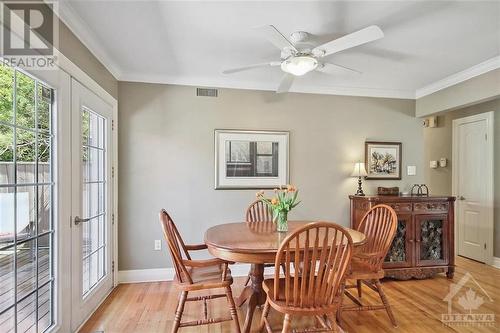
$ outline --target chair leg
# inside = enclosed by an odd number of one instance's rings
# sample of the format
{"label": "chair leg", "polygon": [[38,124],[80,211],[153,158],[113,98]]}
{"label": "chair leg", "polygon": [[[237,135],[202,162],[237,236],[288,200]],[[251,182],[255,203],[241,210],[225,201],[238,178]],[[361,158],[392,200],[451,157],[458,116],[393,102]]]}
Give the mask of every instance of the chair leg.
{"label": "chair leg", "polygon": [[176,333],[178,330],[181,320],[184,309],[184,307],[188,293],[187,291],[182,291],[180,295],[180,296],[174,319],[174,321],[171,332]]}
{"label": "chair leg", "polygon": [[266,303],[265,303],[261,318],[261,321],[259,326],[258,331],[260,333],[264,330],[265,326],[265,319],[266,319],[268,315],[270,310],[270,306],[269,301],[266,300]]}
{"label": "chair leg", "polygon": [[250,274],[248,274],[246,280],[244,284],[244,286],[247,286],[250,281]]}
{"label": "chair leg", "polygon": [[356,280],[356,281],[358,296],[360,299],[362,296],[362,281],[360,280]]}
{"label": "chair leg", "polygon": [[331,328],[332,332],[336,333],[339,332],[338,326],[336,321],[332,321],[334,322],[331,322]]}
{"label": "chair leg", "polygon": [[225,288],[226,290],[226,294],[228,302],[230,306],[230,313],[233,320],[236,328],[236,332],[238,333],[242,332],[240,330],[239,320],[238,319],[237,312],[234,300],[232,295],[232,291],[230,286],[229,286]]}
{"label": "chair leg", "polygon": [[381,299],[383,303],[393,326],[396,327],[398,326],[397,322],[391,308],[388,300],[385,294],[382,289],[382,286],[379,280],[376,280],[375,283],[377,289]]}
{"label": "chair leg", "polygon": [[284,319],[282,333],[289,333],[291,330],[291,318],[290,314],[285,314],[285,318]]}
{"label": "chair leg", "polygon": [[345,281],[341,287],[340,296],[341,294],[339,305],[336,314],[336,320],[340,327],[343,328],[342,315],[342,306],[344,297],[345,289]]}

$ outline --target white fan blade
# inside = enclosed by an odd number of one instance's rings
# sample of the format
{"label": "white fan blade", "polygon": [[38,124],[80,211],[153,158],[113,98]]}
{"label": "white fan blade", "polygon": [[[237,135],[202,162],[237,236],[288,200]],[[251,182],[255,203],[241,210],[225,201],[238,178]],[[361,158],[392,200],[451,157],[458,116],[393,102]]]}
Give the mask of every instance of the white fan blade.
{"label": "white fan blade", "polygon": [[293,83],[295,76],[287,73],[287,74],[284,75],[280,83],[278,89],[277,87],[276,93],[284,93],[289,91]]}
{"label": "white fan blade", "polygon": [[347,67],[335,64],[328,63],[324,63],[319,65],[316,69],[317,71],[329,74],[360,74],[362,73],[358,71]]}
{"label": "white fan blade", "polygon": [[252,69],[261,67],[272,66],[278,66],[282,63],[280,61],[276,61],[274,62],[262,63],[249,65],[237,68],[236,68],[225,70],[221,73],[226,74],[230,74],[238,72]]}
{"label": "white fan blade", "polygon": [[329,42],[321,45],[313,49],[311,52],[317,56],[326,56],[338,52],[373,41],[377,40],[385,36],[381,29],[377,26],[373,25],[350,34],[344,36]]}
{"label": "white fan blade", "polygon": [[281,50],[285,48],[291,49],[297,52],[297,50],[293,44],[278,30],[272,25],[264,25],[266,26],[257,27],[256,29],[262,33],[266,39],[267,39],[273,44]]}

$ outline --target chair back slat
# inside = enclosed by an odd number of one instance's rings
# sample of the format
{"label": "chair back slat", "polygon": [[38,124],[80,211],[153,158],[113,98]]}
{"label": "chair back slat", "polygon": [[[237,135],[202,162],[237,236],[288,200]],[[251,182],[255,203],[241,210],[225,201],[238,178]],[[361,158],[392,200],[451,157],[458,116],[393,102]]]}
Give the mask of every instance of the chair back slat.
{"label": "chair back slat", "polygon": [[391,245],[397,229],[397,216],[393,208],[387,205],[376,205],[366,213],[358,227],[358,231],[364,233],[366,237],[366,242],[361,249],[361,253],[371,253],[375,254],[371,259],[362,259],[374,272],[382,269],[383,261]]}
{"label": "chair back slat", "polygon": [[263,202],[259,200],[258,200],[254,202],[248,207],[246,214],[246,221],[250,223],[255,222],[272,222],[273,218],[273,215],[271,209]]}
{"label": "chair back slat", "polygon": [[[285,302],[286,306],[305,308],[311,308],[328,307],[339,301],[341,286],[344,280],[347,268],[352,255],[352,238],[344,228],[335,224],[323,222],[315,222],[307,225],[290,234],[282,243],[277,253],[275,265],[274,294],[269,296],[275,300]],[[285,276],[281,283],[279,277],[281,265],[286,266]],[[295,272],[291,271],[292,266]]]}
{"label": "chair back slat", "polygon": [[176,275],[177,280],[181,283],[188,283],[192,284],[193,282],[190,274],[183,262],[183,259],[192,260],[179,233],[172,219],[168,213],[163,209],[159,212],[159,218],[172,260],[174,267]]}

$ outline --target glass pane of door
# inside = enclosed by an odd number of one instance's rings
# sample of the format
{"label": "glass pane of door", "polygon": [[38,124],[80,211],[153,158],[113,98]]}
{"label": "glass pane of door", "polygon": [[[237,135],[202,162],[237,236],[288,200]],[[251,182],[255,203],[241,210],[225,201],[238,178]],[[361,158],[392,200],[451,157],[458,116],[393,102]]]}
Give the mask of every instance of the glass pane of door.
{"label": "glass pane of door", "polygon": [[83,165],[82,180],[83,185],[82,192],[82,215],[87,217],[88,221],[83,224],[82,237],[82,275],[83,283],[82,296],[86,295],[106,274],[106,225],[106,192],[107,188],[106,169],[106,163],[105,159],[106,153],[105,139],[106,135],[106,119],[94,112],[84,107],[81,114],[82,132],[83,137],[81,151],[82,161]]}
{"label": "glass pane of door", "polygon": [[398,214],[398,221],[396,233],[391,246],[385,258],[384,267],[391,268],[400,267],[406,267],[411,265],[411,258],[412,236],[411,223],[412,217],[410,215]]}
{"label": "glass pane of door", "polygon": [[54,294],[53,243],[54,235],[53,210],[53,192],[54,188],[52,159],[54,136],[52,130],[52,111],[55,91],[46,84],[19,70],[0,65],[0,332],[44,332],[54,324]]}
{"label": "glass pane of door", "polygon": [[386,262],[403,262],[407,260],[406,255],[406,231],[407,226],[405,222],[401,220],[398,220],[397,230],[390,249],[385,259]]}
{"label": "glass pane of door", "polygon": [[416,223],[417,259],[417,265],[436,264],[442,264],[447,262],[448,253],[447,252],[446,234],[448,230],[447,227],[447,215],[423,215],[417,217]]}
{"label": "glass pane of door", "polygon": [[443,240],[444,224],[444,220],[438,218],[436,219],[426,219],[421,222],[420,227],[420,260],[441,260],[444,258],[443,249]]}

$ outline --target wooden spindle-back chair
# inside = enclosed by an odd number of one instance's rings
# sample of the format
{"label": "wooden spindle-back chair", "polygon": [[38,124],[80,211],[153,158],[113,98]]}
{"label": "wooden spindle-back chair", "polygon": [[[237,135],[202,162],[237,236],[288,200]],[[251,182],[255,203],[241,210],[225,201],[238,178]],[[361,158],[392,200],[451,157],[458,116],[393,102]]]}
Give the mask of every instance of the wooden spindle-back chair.
{"label": "wooden spindle-back chair", "polygon": [[383,291],[380,281],[384,276],[384,272],[382,268],[383,263],[395,235],[397,227],[397,216],[394,210],[390,206],[384,205],[377,205],[370,209],[364,216],[358,227],[358,231],[364,233],[366,237],[366,242],[353,257],[351,269],[346,279],[356,280],[356,285],[347,285],[346,288],[357,288],[358,294],[358,298],[362,298],[362,282],[380,295],[383,305],[364,305],[346,290],[345,295],[353,301],[356,305],[352,306],[343,306],[338,314],[339,322],[341,319],[341,311],[360,311],[385,309],[393,325],[397,327],[397,323],[387,298]]}
{"label": "wooden spindle-back chair", "polygon": [[[273,232],[273,214],[271,209],[263,202],[259,200],[255,200],[247,209],[246,214],[246,223],[253,223],[252,228],[257,229],[268,230],[269,232]],[[244,284],[246,286],[249,282],[251,277],[250,271]],[[265,264],[264,267],[273,267],[273,264]]]}
{"label": "wooden spindle-back chair", "polygon": [[246,221],[250,223],[255,222],[273,222],[273,214],[271,210],[268,205],[263,202],[259,200],[255,200],[247,209],[246,216]]}
{"label": "wooden spindle-back chair", "polygon": [[[306,225],[285,238],[276,255],[274,279],[267,279],[262,283],[267,297],[261,320],[261,330],[265,327],[268,332],[273,332],[267,318],[271,307],[285,316],[282,332],[290,332],[291,315],[308,316],[315,316],[321,327],[315,328],[315,331],[336,331],[336,323],[329,320],[327,314],[335,314],[340,306],[345,276],[351,259],[353,248],[352,238],[346,230],[339,225],[323,222],[317,222]],[[285,265],[285,278],[280,278],[279,267],[283,264]],[[301,267],[293,271],[292,267]]]}
{"label": "wooden spindle-back chair", "polygon": [[[159,218],[173,263],[175,271],[175,276],[174,283],[180,291],[180,296],[171,332],[176,333],[180,327],[204,325],[226,321],[234,321],[236,332],[240,333],[240,329],[235,304],[232,296],[231,285],[233,281],[227,262],[216,258],[204,260],[193,260],[190,255],[189,251],[199,250],[203,250],[207,248],[206,244],[192,245],[186,245],[183,241],[171,217],[165,210],[161,210]],[[228,302],[231,318],[208,318],[207,304],[207,300],[226,297]],[[204,307],[204,318],[200,320],[185,322],[181,322],[184,306],[186,301],[203,301]],[[224,294],[210,294],[188,298],[188,293],[192,291],[208,290],[222,288],[226,291]]]}

